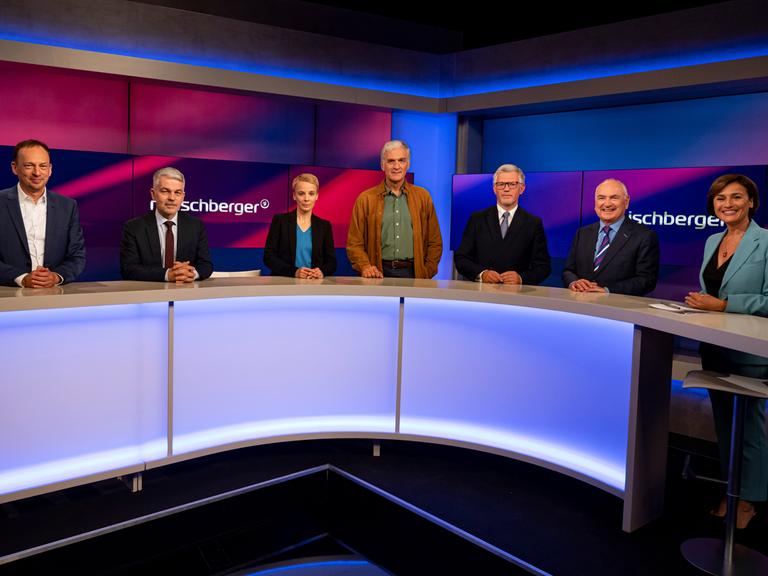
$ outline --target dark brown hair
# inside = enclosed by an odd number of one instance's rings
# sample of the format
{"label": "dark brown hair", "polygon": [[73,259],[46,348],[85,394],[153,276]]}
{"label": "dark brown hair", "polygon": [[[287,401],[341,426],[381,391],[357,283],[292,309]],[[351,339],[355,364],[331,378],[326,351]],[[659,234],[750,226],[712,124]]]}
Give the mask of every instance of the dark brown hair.
{"label": "dark brown hair", "polygon": [[16,163],[18,159],[18,154],[20,150],[24,148],[35,147],[41,147],[47,152],[50,158],[50,151],[48,146],[44,142],[34,139],[28,139],[20,142],[15,145],[13,153],[13,162]]}
{"label": "dark brown hair", "polygon": [[741,174],[726,174],[717,177],[711,185],[707,195],[707,208],[708,214],[714,216],[714,199],[724,188],[733,183],[737,183],[745,188],[749,198],[753,204],[748,213],[750,220],[759,207],[759,194],[757,186],[753,180],[746,176]]}

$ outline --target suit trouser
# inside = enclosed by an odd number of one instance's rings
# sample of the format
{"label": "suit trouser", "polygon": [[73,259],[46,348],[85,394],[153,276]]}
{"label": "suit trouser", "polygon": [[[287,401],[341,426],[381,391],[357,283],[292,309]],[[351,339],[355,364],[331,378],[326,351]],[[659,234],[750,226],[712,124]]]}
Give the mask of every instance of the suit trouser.
{"label": "suit trouser", "polygon": [[[744,438],[742,467],[741,498],[751,502],[760,502],[768,500],[768,440],[766,428],[765,399],[745,398]],[[730,439],[732,426],[733,404],[733,394],[715,390],[708,390],[712,407],[721,461],[721,473],[725,479],[730,453]],[[702,367],[706,370],[727,373],[756,378],[768,378],[768,365],[757,365],[735,364],[726,361],[719,353],[716,346],[701,346]]]}

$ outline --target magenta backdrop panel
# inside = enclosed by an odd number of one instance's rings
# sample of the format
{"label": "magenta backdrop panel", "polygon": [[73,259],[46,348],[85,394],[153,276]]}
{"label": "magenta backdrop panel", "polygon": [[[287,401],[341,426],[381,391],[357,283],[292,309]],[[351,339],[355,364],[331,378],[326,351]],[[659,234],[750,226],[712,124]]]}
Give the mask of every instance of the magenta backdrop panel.
{"label": "magenta backdrop panel", "polygon": [[127,80],[92,74],[4,62],[0,62],[0,74],[5,79],[0,85],[0,98],[3,120],[0,126],[0,144],[11,146],[24,139],[34,138],[46,142],[51,148],[121,153],[127,152],[128,130],[128,84]]}
{"label": "magenta backdrop panel", "polygon": [[375,170],[380,168],[380,151],[383,144],[391,139],[392,121],[392,112],[368,109],[363,107],[344,104],[322,103],[317,106],[317,131],[315,164],[321,165],[354,168],[370,168]]}
{"label": "magenta backdrop panel", "polygon": [[186,157],[258,162],[307,163],[312,161],[314,136],[314,105],[297,101],[170,86],[134,80],[131,84],[131,152],[140,155],[170,155]]}
{"label": "magenta backdrop panel", "polygon": [[[314,210],[315,214],[332,222],[334,243],[337,248],[345,247],[351,214],[356,199],[362,191],[377,185],[382,181],[383,177],[381,170],[361,170],[304,166],[293,166],[290,171],[291,180],[298,174],[306,172],[315,174],[320,182],[319,197]],[[289,202],[289,209],[294,209],[295,203],[291,198]],[[413,182],[413,174],[408,174],[408,180]]]}
{"label": "magenta backdrop panel", "polygon": [[275,213],[281,213],[287,211],[288,166],[284,165],[152,156],[134,158],[134,215],[140,215],[150,210],[152,175],[157,169],[167,166],[172,166],[182,171],[186,179],[185,198],[182,210],[205,222],[210,244],[212,248],[260,248],[264,246],[269,225]]}

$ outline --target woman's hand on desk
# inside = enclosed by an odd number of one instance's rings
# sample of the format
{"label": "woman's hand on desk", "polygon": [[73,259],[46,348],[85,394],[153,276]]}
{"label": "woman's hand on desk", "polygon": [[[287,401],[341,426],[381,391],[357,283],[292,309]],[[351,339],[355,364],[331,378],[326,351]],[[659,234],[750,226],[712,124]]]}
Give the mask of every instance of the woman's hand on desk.
{"label": "woman's hand on desk", "polygon": [[707,294],[696,292],[690,292],[685,298],[685,303],[690,307],[703,310],[716,311],[725,311],[727,305],[726,301]]}

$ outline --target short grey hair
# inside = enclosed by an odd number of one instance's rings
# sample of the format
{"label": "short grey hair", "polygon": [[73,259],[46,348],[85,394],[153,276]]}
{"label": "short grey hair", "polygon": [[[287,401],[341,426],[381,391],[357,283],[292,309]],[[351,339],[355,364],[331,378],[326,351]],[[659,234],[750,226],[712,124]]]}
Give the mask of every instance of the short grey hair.
{"label": "short grey hair", "polygon": [[172,167],[165,167],[156,171],[153,176],[153,188],[157,188],[159,186],[160,178],[165,177],[179,181],[184,185],[185,183],[185,178],[183,174],[177,169]]}
{"label": "short grey hair", "polygon": [[381,150],[380,157],[381,161],[383,161],[387,153],[392,150],[399,148],[403,148],[406,152],[406,156],[409,162],[410,160],[410,149],[404,141],[400,140],[391,140],[384,144]]}
{"label": "short grey hair", "polygon": [[595,195],[597,195],[598,190],[603,184],[610,183],[615,183],[621,188],[623,192],[625,197],[629,196],[627,188],[625,184],[621,181],[617,179],[613,178],[607,178],[600,183],[595,189]]}
{"label": "short grey hair", "polygon": [[493,184],[495,185],[498,179],[499,173],[506,173],[517,172],[519,175],[519,179],[522,184],[525,184],[525,175],[523,171],[517,166],[513,164],[503,164],[496,170],[493,176]]}

